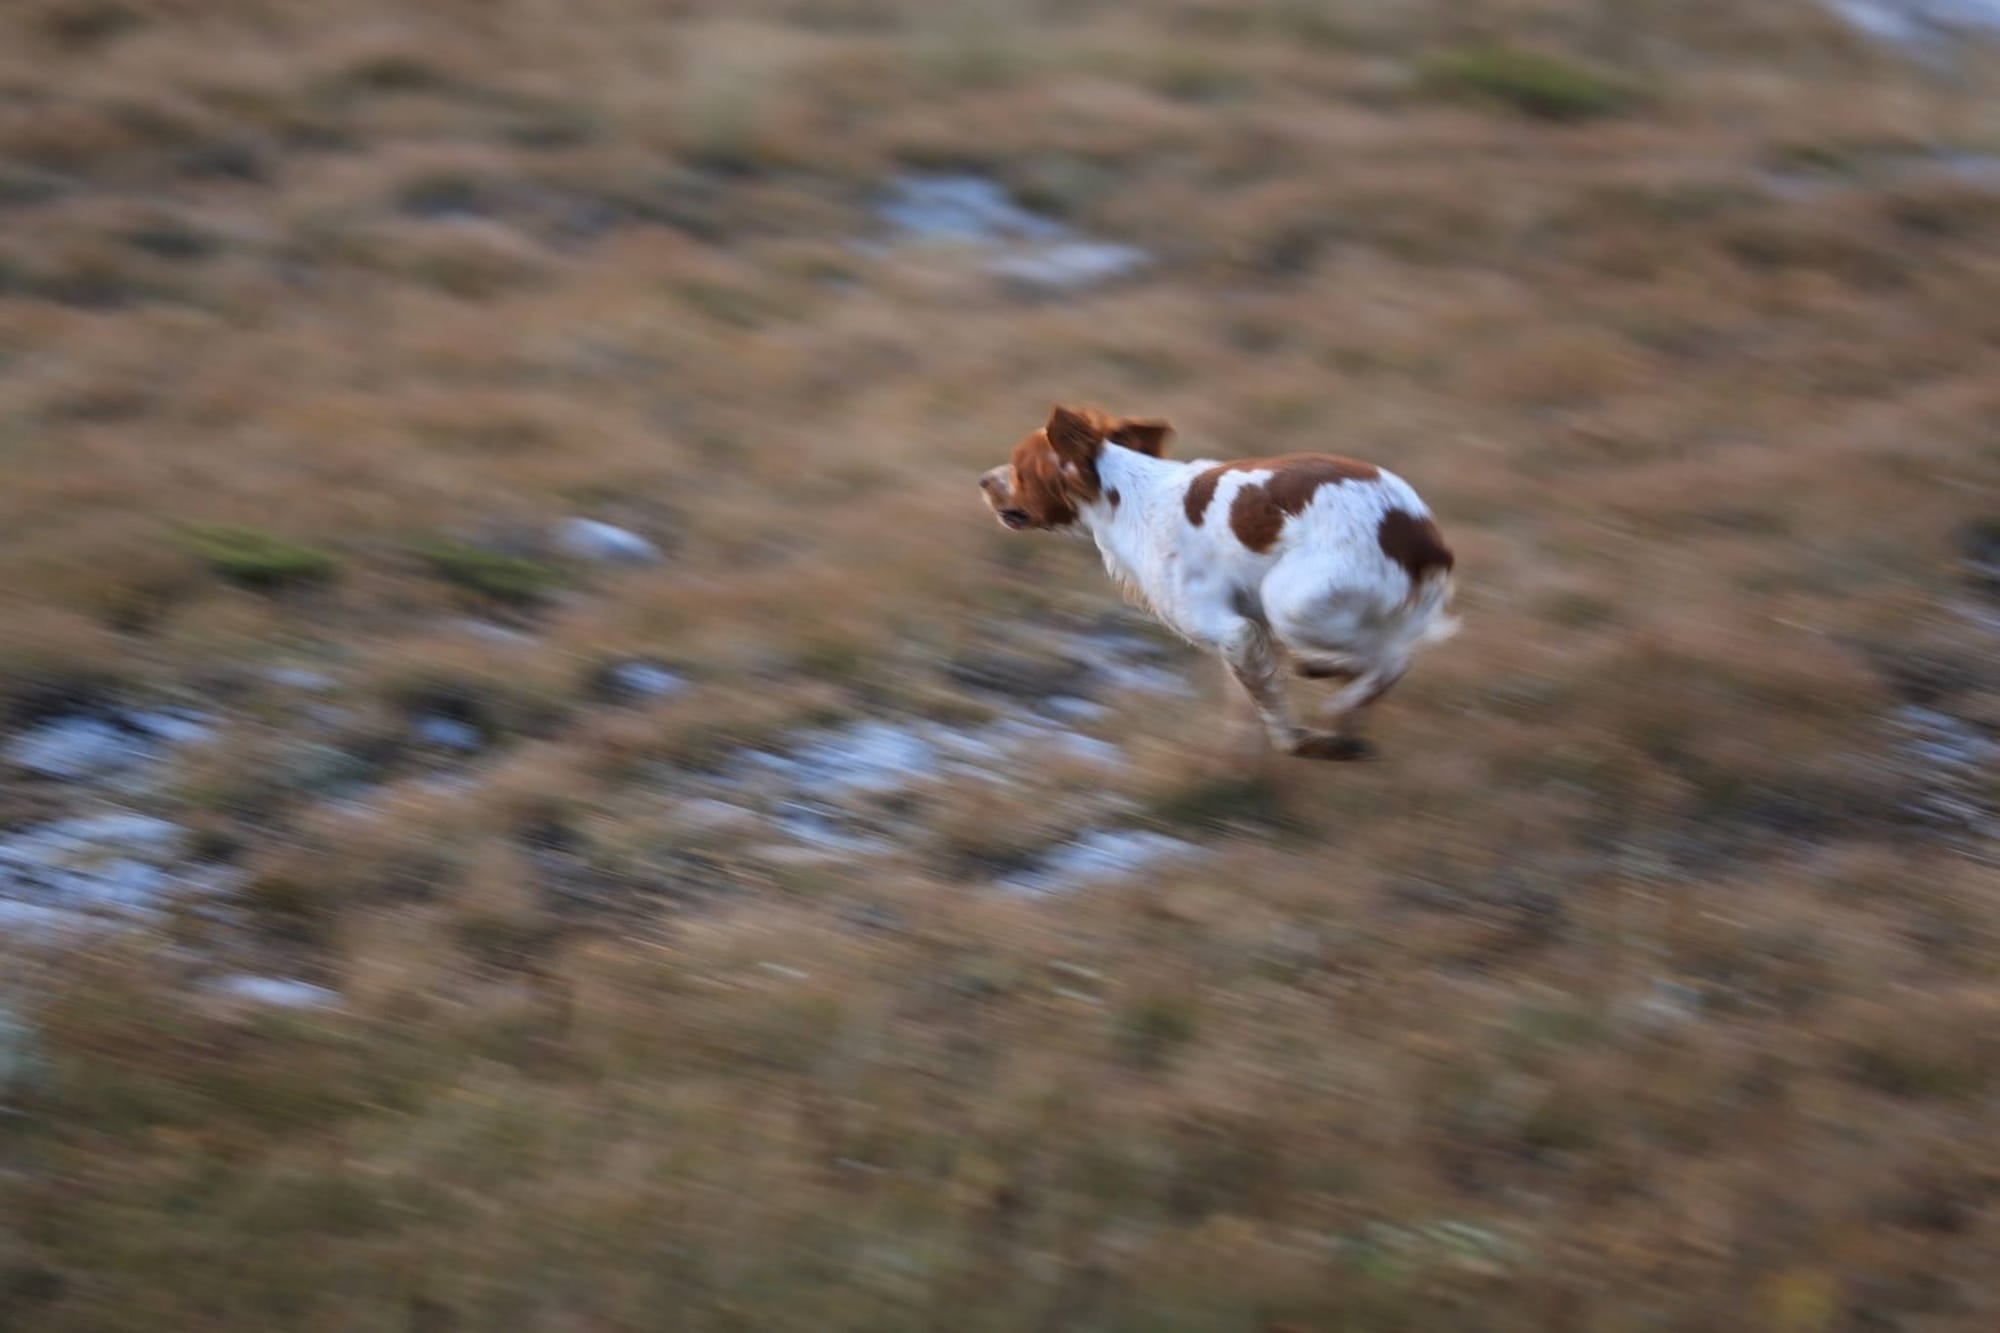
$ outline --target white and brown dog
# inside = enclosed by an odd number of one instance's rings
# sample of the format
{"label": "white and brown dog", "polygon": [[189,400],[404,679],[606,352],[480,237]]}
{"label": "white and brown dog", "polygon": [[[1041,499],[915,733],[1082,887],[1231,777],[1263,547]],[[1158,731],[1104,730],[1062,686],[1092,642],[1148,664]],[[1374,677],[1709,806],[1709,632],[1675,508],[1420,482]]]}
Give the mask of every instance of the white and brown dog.
{"label": "white and brown dog", "polygon": [[[1170,427],[1165,421],[1112,418],[1093,411],[1056,407],[1047,424],[1016,445],[1010,461],[985,473],[979,483],[998,520],[1011,530],[1069,530],[1092,536],[1120,589],[1192,643],[1217,652],[1252,699],[1272,744],[1295,757],[1359,759],[1371,751],[1351,730],[1355,714],[1387,691],[1405,673],[1417,648],[1448,636],[1456,626],[1448,613],[1454,559],[1424,503],[1405,481],[1371,464],[1325,454],[1184,463],[1162,457]],[[1331,732],[1307,732],[1292,722],[1280,670],[1281,655],[1288,655],[1298,675],[1345,681],[1328,705]]]}

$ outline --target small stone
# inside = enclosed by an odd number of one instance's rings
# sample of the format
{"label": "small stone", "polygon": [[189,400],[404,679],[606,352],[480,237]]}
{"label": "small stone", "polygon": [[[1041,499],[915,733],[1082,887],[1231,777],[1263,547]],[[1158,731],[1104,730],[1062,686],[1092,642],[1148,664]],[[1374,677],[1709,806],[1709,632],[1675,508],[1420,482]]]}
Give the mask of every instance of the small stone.
{"label": "small stone", "polygon": [[750,849],[753,854],[766,865],[775,868],[801,870],[814,870],[846,865],[856,853],[853,849],[839,849],[815,846],[793,846],[771,845]]}
{"label": "small stone", "polygon": [[476,618],[468,618],[457,622],[460,631],[489,643],[507,647],[524,647],[534,644],[533,636],[517,629]]}
{"label": "small stone", "polygon": [[884,221],[913,240],[985,244],[1006,240],[1049,240],[1063,236],[1065,229],[1057,222],[1037,215],[1015,203],[1005,185],[985,177],[966,174],[911,174],[897,177],[878,212]]}
{"label": "small stone", "polygon": [[990,777],[999,775],[998,768],[1002,763],[1018,769],[1025,755],[1037,761],[1065,759],[1102,768],[1118,768],[1124,764],[1123,752],[1114,744],[1049,722],[1008,718],[974,731],[951,733],[949,747],[959,759],[979,761],[977,770]]}
{"label": "small stone", "polygon": [[615,664],[605,671],[602,679],[605,689],[615,696],[631,699],[661,699],[680,693],[688,686],[685,678],[655,663],[642,660],[633,660]]}
{"label": "small stone", "polygon": [[187,832],[172,822],[130,812],[53,821],[0,840],[0,901],[11,908],[7,916],[33,926],[31,918],[49,913],[142,912],[156,908],[169,893],[180,891],[187,883],[176,867],[186,850]]}
{"label": "small stone", "polygon": [[420,744],[443,750],[465,753],[476,752],[485,746],[484,736],[476,726],[463,720],[436,715],[426,715],[416,719],[412,725],[412,737]]}
{"label": "small stone", "polygon": [[2000,4],[1992,0],[1826,0],[1827,6],[1859,31],[1878,41],[1905,47],[1926,47],[1957,36],[2000,31]]}
{"label": "small stone", "polygon": [[216,994],[278,1008],[299,1009],[321,1009],[338,1007],[341,1002],[339,993],[329,988],[294,979],[252,974],[235,974],[213,979],[207,988]]}
{"label": "small stone", "polygon": [[682,828],[692,832],[719,834],[745,831],[756,826],[760,817],[753,811],[742,806],[711,798],[697,798],[681,803],[674,811],[674,820]]}
{"label": "small stone", "polygon": [[1649,991],[1630,1006],[1629,1013],[1633,1025],[1644,1031],[1659,1033],[1686,1026],[1698,1020],[1702,1014],[1703,1002],[1700,992],[1692,986],[1657,977]]}
{"label": "small stone", "polygon": [[177,746],[201,744],[213,738],[215,730],[206,720],[192,713],[176,710],[147,710],[127,714],[124,720],[133,727],[163,744]]}
{"label": "small stone", "polygon": [[1134,830],[1097,830],[1057,849],[1033,867],[999,881],[999,887],[1019,892],[1042,894],[1060,892],[1093,882],[1126,878],[1159,865],[1186,860],[1200,853],[1196,845],[1160,834]]}
{"label": "small stone", "polygon": [[136,766],[154,757],[153,750],[144,737],[99,717],[69,716],[48,721],[18,735],[4,752],[8,762],[39,775],[72,782],[110,775]]}
{"label": "small stone", "polygon": [[337,687],[337,680],[324,673],[305,668],[280,666],[268,669],[264,674],[266,680],[279,687],[307,693],[326,693]]}
{"label": "small stone", "polygon": [[604,564],[655,564],[663,558],[661,550],[654,543],[634,532],[597,520],[575,517],[564,521],[559,530],[557,540],[560,550],[573,558]]}
{"label": "small stone", "polygon": [[1057,294],[1072,293],[1108,283],[1136,274],[1151,261],[1146,252],[1134,246],[1108,242],[1070,241],[994,260],[990,271],[1010,284],[1031,292]]}
{"label": "small stone", "polygon": [[772,823],[782,833],[820,852],[841,855],[870,855],[889,851],[892,845],[880,839],[854,829],[851,823],[828,811],[800,802],[788,802],[773,812]]}
{"label": "small stone", "polygon": [[899,790],[916,780],[934,775],[938,764],[937,746],[912,728],[881,720],[869,720],[812,738],[789,757],[801,770],[803,782],[827,794],[882,794]]}
{"label": "small stone", "polygon": [[987,271],[1023,290],[1045,294],[1073,293],[1134,274],[1152,262],[1149,253],[1132,245],[1090,239],[1060,222],[1022,207],[1002,183],[985,177],[962,174],[932,175],[911,174],[897,177],[877,213],[903,240],[980,248],[990,253],[984,261]]}
{"label": "small stone", "polygon": [[1040,712],[1055,720],[1068,723],[1086,722],[1100,720],[1112,712],[1110,708],[1080,696],[1060,695],[1041,701]]}
{"label": "small stone", "polygon": [[1049,742],[1052,753],[1059,753],[1072,760],[1103,769],[1114,769],[1124,766],[1124,756],[1118,745],[1077,732],[1059,731],[1052,734]]}
{"label": "small stone", "polygon": [[161,748],[201,743],[214,737],[213,726],[199,715],[180,709],[157,709],[103,714],[71,714],[49,719],[17,735],[4,751],[5,760],[30,772],[67,781],[82,781],[114,777],[159,758]]}
{"label": "small stone", "polygon": [[68,819],[41,826],[38,835],[44,846],[69,851],[111,848],[130,853],[166,857],[178,855],[185,843],[185,830],[168,820],[136,813],[112,813]]}
{"label": "small stone", "polygon": [[79,912],[52,907],[45,904],[17,901],[0,897],[0,936],[20,938],[50,938],[85,929],[91,925],[91,919]]}

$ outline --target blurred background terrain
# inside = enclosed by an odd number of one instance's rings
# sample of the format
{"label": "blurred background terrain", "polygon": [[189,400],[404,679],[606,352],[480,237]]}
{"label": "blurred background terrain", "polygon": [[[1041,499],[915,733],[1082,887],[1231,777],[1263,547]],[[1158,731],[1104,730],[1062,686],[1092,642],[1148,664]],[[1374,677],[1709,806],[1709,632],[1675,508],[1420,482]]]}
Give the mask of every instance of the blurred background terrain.
{"label": "blurred background terrain", "polygon": [[[12,0],[0,14],[0,1329],[263,1330],[1988,1330],[2000,1326],[2000,780],[2000,71],[1981,4],[1879,0],[1016,0]],[[1378,460],[1422,490],[1458,551],[1464,628],[1385,702],[1373,766],[1221,763],[1213,669],[1119,606],[1087,545],[1000,532],[972,485],[1059,398],[1174,419],[1183,456],[1332,451]]]}

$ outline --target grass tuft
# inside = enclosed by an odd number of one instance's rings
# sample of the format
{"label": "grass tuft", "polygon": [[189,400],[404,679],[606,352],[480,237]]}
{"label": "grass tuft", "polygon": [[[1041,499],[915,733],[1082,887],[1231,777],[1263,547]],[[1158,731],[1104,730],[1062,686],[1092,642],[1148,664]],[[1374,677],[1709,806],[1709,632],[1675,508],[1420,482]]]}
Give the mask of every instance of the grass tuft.
{"label": "grass tuft", "polygon": [[326,550],[295,541],[260,528],[232,525],[205,525],[188,530],[187,545],[217,576],[240,586],[270,593],[313,586],[331,581],[340,570],[337,558]]}
{"label": "grass tuft", "polygon": [[1504,46],[1485,46],[1457,50],[1432,57],[1422,66],[1426,83],[1443,93],[1488,101],[1535,118],[1555,122],[1582,122],[1630,111],[1639,102],[1636,90],[1622,79],[1589,66],[1549,54]]}
{"label": "grass tuft", "polygon": [[508,554],[462,541],[440,540],[426,543],[419,552],[434,574],[456,587],[486,599],[516,607],[532,606],[543,601],[567,582],[565,572],[553,564],[527,556]]}

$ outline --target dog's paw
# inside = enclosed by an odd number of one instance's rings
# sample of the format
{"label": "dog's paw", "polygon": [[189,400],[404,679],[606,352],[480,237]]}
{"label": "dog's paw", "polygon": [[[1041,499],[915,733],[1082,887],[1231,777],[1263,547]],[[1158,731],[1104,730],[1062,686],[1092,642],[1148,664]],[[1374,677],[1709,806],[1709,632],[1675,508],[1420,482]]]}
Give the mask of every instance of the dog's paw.
{"label": "dog's paw", "polygon": [[1293,745],[1291,752],[1293,756],[1304,759],[1339,762],[1351,762],[1369,759],[1375,756],[1377,750],[1370,742],[1355,736],[1328,734],[1316,734],[1303,737]]}

